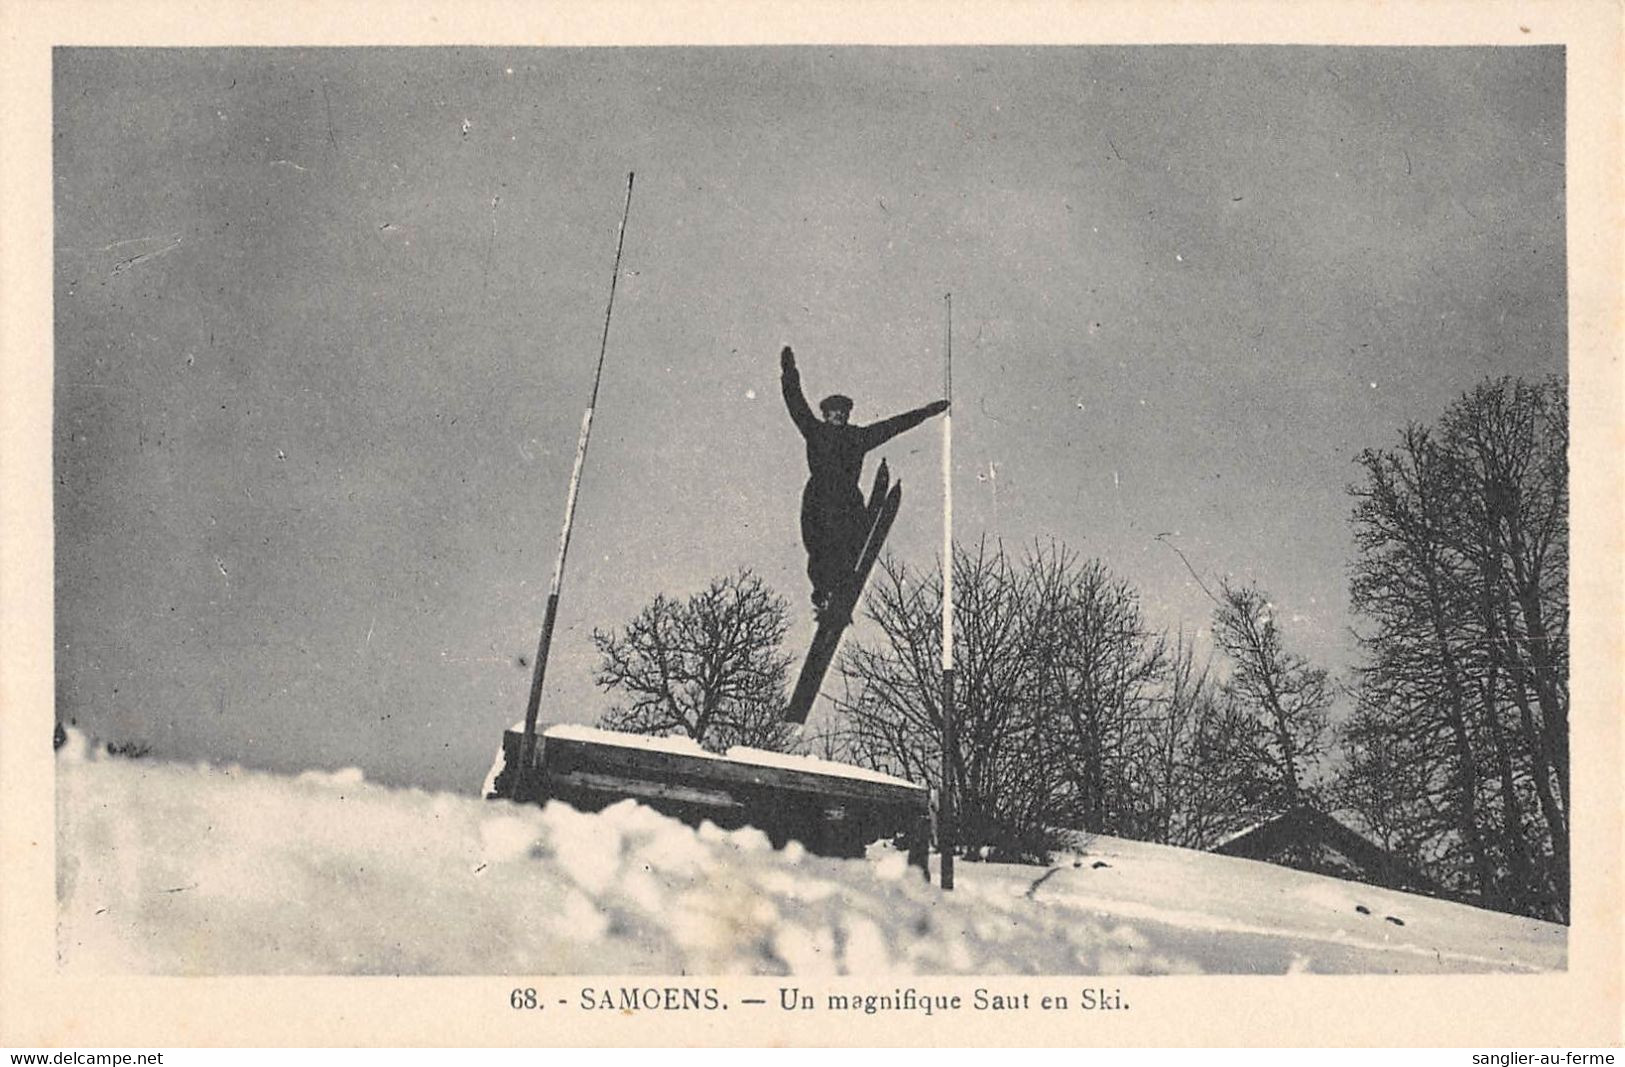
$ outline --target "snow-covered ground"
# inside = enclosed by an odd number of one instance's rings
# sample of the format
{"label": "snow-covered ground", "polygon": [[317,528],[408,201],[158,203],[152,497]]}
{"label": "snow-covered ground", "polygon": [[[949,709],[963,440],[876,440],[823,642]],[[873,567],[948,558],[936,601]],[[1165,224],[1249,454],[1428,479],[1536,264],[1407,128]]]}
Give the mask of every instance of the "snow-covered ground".
{"label": "snow-covered ground", "polygon": [[1544,971],[1566,967],[1566,930],[1557,926],[1227,857],[1100,837],[1048,868],[960,862],[952,894],[923,883],[899,853],[877,846],[867,860],[831,860],[770,848],[761,833],[695,830],[629,802],[589,816],[555,803],[546,809],[370,785],[356,770],[288,776],[100,756],[75,734],[58,754],[59,960],[68,973],[235,974],[977,974],[1338,973]]}

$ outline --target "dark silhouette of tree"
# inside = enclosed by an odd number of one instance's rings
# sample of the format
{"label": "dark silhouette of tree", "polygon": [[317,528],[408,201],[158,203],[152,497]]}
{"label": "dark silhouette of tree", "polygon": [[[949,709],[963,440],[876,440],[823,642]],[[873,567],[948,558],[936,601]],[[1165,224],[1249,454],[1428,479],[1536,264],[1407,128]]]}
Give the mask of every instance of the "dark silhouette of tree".
{"label": "dark silhouette of tree", "polygon": [[[986,847],[1042,853],[1044,844],[1027,839],[1052,820],[1055,773],[1041,758],[1043,742],[1033,716],[1034,620],[1026,605],[1021,574],[1000,551],[990,551],[984,541],[974,553],[955,548],[955,707],[958,743],[951,759],[960,845],[968,851]],[[835,701],[853,755],[861,762],[939,788],[942,768],[941,649],[942,571],[916,577],[889,555],[874,575],[866,602],[866,618],[879,630],[876,640],[850,640],[839,665],[845,693]]]}
{"label": "dark silhouette of tree", "polygon": [[[1508,877],[1508,902],[1520,910],[1544,907],[1566,911],[1569,886],[1568,830],[1569,786],[1568,731],[1568,411],[1565,391],[1555,379],[1536,386],[1507,379],[1482,385],[1444,415],[1441,429],[1461,472],[1463,524],[1457,549],[1471,562],[1475,603],[1482,632],[1481,676],[1477,681],[1500,796],[1502,849]],[[1524,812],[1537,807],[1546,826],[1545,840],[1530,840],[1523,828]]]}
{"label": "dark silhouette of tree", "polygon": [[1351,488],[1358,555],[1350,575],[1354,606],[1372,625],[1360,638],[1367,657],[1359,678],[1359,707],[1346,735],[1351,756],[1337,786],[1379,835],[1386,835],[1447,884],[1502,909],[1557,918],[1566,917],[1569,881],[1567,406],[1562,383],[1503,379],[1483,384],[1448,408],[1437,429],[1411,425],[1393,450],[1369,450],[1359,458],[1364,481]]}
{"label": "dark silhouette of tree", "polygon": [[1161,659],[1154,678],[1146,686],[1147,699],[1132,736],[1131,758],[1128,762],[1128,792],[1135,798],[1134,837],[1150,841],[1173,842],[1185,829],[1185,799],[1191,778],[1188,751],[1203,701],[1212,697],[1207,666],[1198,668],[1193,644],[1182,630],[1170,641],[1161,639]]}
{"label": "dark silhouette of tree", "polygon": [[1137,597],[1127,584],[1113,578],[1100,561],[1082,561],[1062,546],[1031,554],[1026,567],[1038,685],[1037,696],[1047,751],[1059,774],[1067,822],[1091,832],[1147,838],[1159,817],[1143,767],[1155,746],[1157,688],[1164,682],[1168,667],[1165,639],[1146,630]]}
{"label": "dark silhouette of tree", "polygon": [[1233,709],[1250,717],[1258,728],[1246,736],[1246,748],[1258,767],[1258,795],[1249,799],[1254,810],[1271,815],[1313,800],[1310,786],[1328,745],[1328,713],[1335,696],[1326,671],[1315,667],[1285,648],[1273,606],[1263,592],[1252,586],[1240,587],[1222,581],[1214,621],[1214,639],[1230,660],[1231,671],[1223,686],[1223,697]]}
{"label": "dark silhouette of tree", "polygon": [[1204,693],[1194,705],[1191,727],[1182,744],[1180,787],[1169,843],[1206,850],[1236,831],[1255,825],[1275,807],[1264,802],[1271,791],[1266,768],[1264,726],[1254,714],[1221,688]]}
{"label": "dark silhouette of tree", "polygon": [[714,752],[738,745],[788,752],[795,741],[795,729],[781,720],[789,656],[780,651],[787,627],[787,603],[749,570],[711,581],[707,589],[680,602],[660,594],[618,633],[594,632],[592,637],[602,659],[595,681],[608,692],[622,694],[625,700],[603,716],[600,724],[609,729],[643,734],[688,736]]}
{"label": "dark silhouette of tree", "polygon": [[[1172,817],[1162,809],[1176,788],[1141,766],[1155,754],[1168,704],[1161,687],[1168,668],[1164,638],[1146,631],[1134,593],[1096,561],[1084,561],[1062,545],[1035,546],[1018,563],[983,541],[973,550],[957,547],[954,554],[956,750],[949,754],[961,844],[967,851],[1035,859],[1058,843],[1057,827],[1144,836],[1161,834]],[[845,693],[835,701],[849,751],[860,762],[938,787],[942,771],[941,662],[941,571],[918,576],[888,557],[874,579],[865,610],[879,637],[851,642],[840,664]]]}
{"label": "dark silhouette of tree", "polygon": [[1416,829],[1426,821],[1429,799],[1427,776],[1415,773],[1420,765],[1412,744],[1392,720],[1361,705],[1337,730],[1342,769],[1329,788],[1330,805],[1353,816],[1375,843],[1399,857],[1420,857],[1425,838]]}

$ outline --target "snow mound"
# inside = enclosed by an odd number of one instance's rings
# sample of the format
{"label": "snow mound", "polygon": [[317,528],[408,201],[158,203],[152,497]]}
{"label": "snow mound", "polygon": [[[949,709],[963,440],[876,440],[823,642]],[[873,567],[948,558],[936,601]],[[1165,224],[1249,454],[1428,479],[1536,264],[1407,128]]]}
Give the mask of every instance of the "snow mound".
{"label": "snow mound", "polygon": [[104,757],[72,737],[58,753],[58,951],[65,972],[83,974],[853,974],[869,976],[949,973],[1102,974],[1545,970],[1564,966],[1563,928],[1229,858],[1097,838],[1086,860],[1049,869],[961,862],[953,894],[927,884],[891,849],[878,846],[867,860],[824,860],[796,846],[776,852],[759,831],[696,830],[628,800],[591,816],[557,803],[541,807],[382,787],[348,771],[286,778],[261,772]]}
{"label": "snow mound", "polygon": [[360,768],[349,767],[334,771],[307,770],[297,776],[296,781],[337,789],[354,788],[364,782],[364,773]]}

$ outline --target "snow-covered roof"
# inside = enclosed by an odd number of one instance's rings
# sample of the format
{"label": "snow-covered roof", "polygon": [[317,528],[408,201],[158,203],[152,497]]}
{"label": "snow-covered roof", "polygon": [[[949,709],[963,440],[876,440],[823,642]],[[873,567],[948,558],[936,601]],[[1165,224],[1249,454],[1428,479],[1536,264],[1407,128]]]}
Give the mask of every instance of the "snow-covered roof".
{"label": "snow-covered roof", "polygon": [[808,773],[868,781],[914,789],[924,789],[919,785],[875,770],[814,757],[769,751],[743,746],[733,746],[723,756],[706,750],[691,738],[679,736],[654,736],[613,731],[576,724],[561,724],[549,727],[541,733],[545,737],[630,748],[750,765],[794,770]]}
{"label": "snow-covered roof", "polygon": [[736,762],[764,766],[778,767],[819,774],[865,780],[916,789],[924,789],[924,786],[877,771],[853,765],[806,756],[762,750],[736,745],[727,750],[726,758]]}
{"label": "snow-covered roof", "polygon": [[1236,830],[1220,837],[1209,847],[1209,851],[1218,851],[1228,844],[1245,837],[1264,827],[1274,820],[1273,816],[1269,819],[1251,822]]}
{"label": "snow-covered roof", "polygon": [[631,748],[709,759],[721,758],[714,753],[707,751],[691,738],[682,736],[658,736],[612,731],[575,724],[561,724],[549,727],[541,733],[544,737]]}

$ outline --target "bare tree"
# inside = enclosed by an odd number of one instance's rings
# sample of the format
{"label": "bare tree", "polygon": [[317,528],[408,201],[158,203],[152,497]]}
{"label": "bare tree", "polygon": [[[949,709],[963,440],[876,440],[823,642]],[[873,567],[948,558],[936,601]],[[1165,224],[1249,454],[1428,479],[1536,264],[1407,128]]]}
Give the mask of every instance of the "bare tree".
{"label": "bare tree", "polygon": [[1397,720],[1363,704],[1337,728],[1338,749],[1343,764],[1328,793],[1333,806],[1355,817],[1372,839],[1392,854],[1414,861],[1422,857],[1427,837],[1417,829],[1425,823],[1430,802],[1430,776],[1424,773],[1412,740],[1400,728]]}
{"label": "bare tree", "polygon": [[[984,541],[973,549],[957,548],[954,554],[956,747],[949,758],[964,847],[1035,858],[1061,839],[1061,827],[1148,837],[1163,832],[1169,788],[1144,770],[1167,710],[1163,684],[1168,665],[1163,637],[1146,631],[1134,592],[1096,561],[1084,561],[1061,544],[1035,545],[1018,563]],[[917,577],[888,558],[866,603],[879,637],[850,645],[841,663],[845,694],[836,701],[852,751],[859,760],[938,786],[942,767],[940,643],[941,571]]]}
{"label": "bare tree", "polygon": [[1351,759],[1339,790],[1363,798],[1363,811],[1398,820],[1391,830],[1437,877],[1495,907],[1552,917],[1566,916],[1568,890],[1567,409],[1562,383],[1552,380],[1536,385],[1504,379],[1485,383],[1450,406],[1437,430],[1412,425],[1393,450],[1371,450],[1360,457],[1364,481],[1350,490],[1358,502],[1353,517],[1359,553],[1352,572],[1353,604],[1373,625],[1360,639],[1369,659],[1360,672],[1359,742],[1383,759]]}
{"label": "bare tree", "polygon": [[[973,552],[955,548],[955,703],[958,743],[950,758],[962,846],[1010,846],[1025,830],[1044,826],[1054,790],[1044,776],[1049,771],[1039,757],[1042,741],[1032,722],[1033,619],[1024,602],[1021,576],[1001,551],[990,551],[985,541]],[[884,558],[866,600],[866,617],[878,631],[878,639],[850,643],[839,664],[845,692],[835,701],[853,754],[860,761],[939,788],[942,767],[941,650],[942,572],[915,577],[893,557]]]}
{"label": "bare tree", "polygon": [[[1568,723],[1568,411],[1565,391],[1555,379],[1536,385],[1505,379],[1483,384],[1446,413],[1441,426],[1459,472],[1462,522],[1456,547],[1470,563],[1482,645],[1479,689],[1501,802],[1501,835],[1512,904],[1521,911],[1549,907],[1566,915],[1569,880],[1568,832],[1569,788]],[[1528,838],[1523,826],[1525,809],[1538,809],[1545,824],[1544,840]]]}
{"label": "bare tree", "polygon": [[1194,848],[1208,849],[1224,837],[1256,822],[1272,808],[1265,802],[1271,791],[1265,753],[1264,726],[1254,714],[1225,690],[1210,691],[1197,697],[1193,706],[1191,727],[1181,744],[1180,794],[1172,818],[1171,843]]}
{"label": "bare tree", "polygon": [[1048,740],[1046,750],[1060,776],[1069,822],[1091,832],[1147,837],[1154,819],[1143,766],[1155,721],[1157,693],[1167,669],[1165,640],[1145,629],[1136,595],[1126,583],[1113,579],[1100,561],[1081,561],[1061,545],[1031,552],[1025,569],[1037,672],[1037,703]]}
{"label": "bare tree", "polygon": [[1197,810],[1203,798],[1201,768],[1191,759],[1199,729],[1213,718],[1215,692],[1208,663],[1198,666],[1194,642],[1181,629],[1167,646],[1159,693],[1155,700],[1155,712],[1145,720],[1135,761],[1145,813],[1144,836],[1147,840],[1199,848],[1211,843],[1199,829],[1206,821]]}
{"label": "bare tree", "polygon": [[733,575],[712,580],[707,589],[681,602],[660,594],[620,631],[611,633],[595,630],[592,637],[601,657],[596,682],[609,692],[624,694],[625,700],[605,714],[600,723],[609,729],[655,735],[682,734],[717,752],[737,744],[778,751],[790,751],[795,739],[795,729],[781,720],[789,656],[779,651],[787,628],[787,603],[747,569]]}
{"label": "bare tree", "polygon": [[1404,743],[1405,763],[1443,801],[1434,809],[1441,824],[1438,833],[1417,835],[1422,841],[1435,836],[1445,850],[1427,859],[1469,869],[1479,893],[1493,893],[1494,866],[1478,813],[1483,741],[1476,730],[1469,678],[1471,603],[1464,597],[1466,562],[1450,547],[1449,528],[1458,522],[1457,476],[1450,456],[1426,429],[1412,426],[1405,431],[1400,449],[1390,453],[1370,452],[1361,457],[1367,476],[1356,512],[1356,539],[1364,554],[1355,568],[1351,587],[1356,610],[1378,620],[1379,631],[1364,642],[1370,659],[1362,672],[1361,705],[1368,719],[1381,714],[1404,724],[1395,736]]}
{"label": "bare tree", "polygon": [[1266,791],[1257,802],[1266,811],[1280,811],[1308,801],[1314,774],[1327,750],[1328,713],[1335,697],[1326,672],[1286,649],[1269,599],[1254,586],[1238,587],[1221,581],[1219,603],[1214,619],[1215,640],[1231,660],[1231,672],[1223,687],[1232,705],[1251,715],[1261,728],[1255,743]]}

